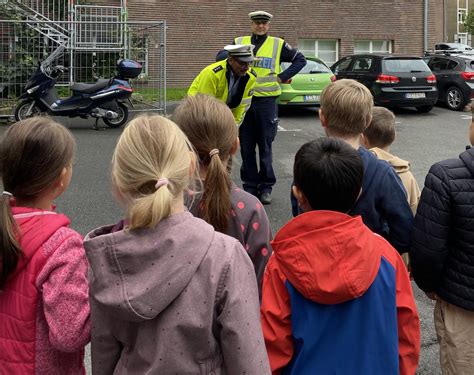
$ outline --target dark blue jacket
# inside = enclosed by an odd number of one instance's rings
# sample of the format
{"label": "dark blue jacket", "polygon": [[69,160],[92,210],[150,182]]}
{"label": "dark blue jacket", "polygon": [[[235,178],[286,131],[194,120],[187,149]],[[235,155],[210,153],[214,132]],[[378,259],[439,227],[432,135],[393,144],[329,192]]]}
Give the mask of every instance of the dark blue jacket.
{"label": "dark blue jacket", "polygon": [[[355,206],[349,213],[351,216],[360,215],[367,226],[374,232],[379,234],[385,238],[401,253],[408,252],[411,242],[411,233],[413,225],[413,215],[407,201],[406,192],[400,179],[391,166],[386,162],[377,158],[373,153],[362,147],[357,149],[364,163],[364,174],[362,192]],[[291,195],[293,216],[298,215],[298,208],[296,199]]]}
{"label": "dark blue jacket", "polygon": [[446,301],[465,310],[474,311],[474,160],[474,147],[460,154],[458,158],[441,161],[433,165],[427,175],[415,219],[413,234],[413,243],[410,253],[414,278],[418,286],[425,292],[434,292]]}

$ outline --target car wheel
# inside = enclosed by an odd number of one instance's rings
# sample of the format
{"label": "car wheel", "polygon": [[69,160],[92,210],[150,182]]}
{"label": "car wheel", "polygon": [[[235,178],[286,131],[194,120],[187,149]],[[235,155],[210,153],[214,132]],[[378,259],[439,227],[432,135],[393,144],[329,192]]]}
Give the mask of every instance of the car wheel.
{"label": "car wheel", "polygon": [[417,107],[416,108],[419,113],[427,113],[431,111],[433,109],[434,105],[426,105]]}
{"label": "car wheel", "polygon": [[465,100],[464,96],[462,92],[458,87],[454,86],[448,88],[446,92],[446,96],[445,100],[447,105],[449,109],[457,111],[463,109],[465,105]]}

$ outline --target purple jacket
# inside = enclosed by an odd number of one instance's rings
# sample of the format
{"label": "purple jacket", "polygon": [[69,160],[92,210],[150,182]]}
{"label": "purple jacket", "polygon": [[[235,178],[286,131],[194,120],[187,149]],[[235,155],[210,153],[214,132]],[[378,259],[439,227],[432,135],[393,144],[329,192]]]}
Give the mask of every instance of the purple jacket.
{"label": "purple jacket", "polygon": [[92,369],[94,374],[211,374],[271,374],[260,324],[257,286],[251,262],[241,245],[234,239],[214,231],[212,227],[200,219],[193,217],[188,211],[168,217],[154,229],[122,230],[115,231],[113,226],[98,228],[87,235],[84,244],[91,267],[90,294],[93,327],[92,336]]}

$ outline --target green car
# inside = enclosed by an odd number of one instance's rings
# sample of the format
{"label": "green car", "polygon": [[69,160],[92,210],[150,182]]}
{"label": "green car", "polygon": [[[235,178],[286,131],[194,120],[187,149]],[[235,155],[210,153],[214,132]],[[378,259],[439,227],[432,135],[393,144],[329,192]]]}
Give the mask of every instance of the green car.
{"label": "green car", "polygon": [[[305,67],[297,74],[288,81],[280,84],[282,92],[277,101],[277,104],[281,106],[299,105],[308,106],[319,106],[320,102],[320,96],[323,89],[330,83],[335,80],[335,76],[325,63],[317,57],[306,57],[307,63]],[[282,63],[281,66],[282,71],[286,69],[291,63]]]}

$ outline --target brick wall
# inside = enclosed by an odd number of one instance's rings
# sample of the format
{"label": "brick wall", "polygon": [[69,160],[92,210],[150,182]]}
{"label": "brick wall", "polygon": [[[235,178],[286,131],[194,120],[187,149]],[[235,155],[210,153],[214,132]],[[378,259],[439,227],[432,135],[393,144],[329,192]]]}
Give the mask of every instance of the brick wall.
{"label": "brick wall", "polygon": [[[237,36],[250,34],[249,21],[246,15],[251,11],[262,9],[274,14],[270,34],[282,37],[292,45],[297,46],[297,41],[302,38],[319,39],[327,38],[339,40],[339,57],[353,53],[354,39],[384,39],[393,41],[394,52],[423,55],[423,0],[381,0],[377,1],[361,0],[297,0],[293,1],[261,0],[258,3],[252,0],[232,0],[222,1],[200,0],[128,0],[129,20],[167,20],[167,74],[169,87],[187,87],[203,67],[215,61],[216,53]],[[429,46],[443,39],[443,0],[429,0]]]}

